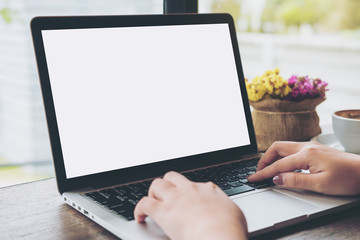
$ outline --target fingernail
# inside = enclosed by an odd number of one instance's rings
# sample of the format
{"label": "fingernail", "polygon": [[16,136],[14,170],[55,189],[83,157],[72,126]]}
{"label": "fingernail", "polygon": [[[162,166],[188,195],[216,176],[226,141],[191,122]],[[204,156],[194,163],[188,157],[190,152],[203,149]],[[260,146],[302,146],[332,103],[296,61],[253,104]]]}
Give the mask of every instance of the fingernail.
{"label": "fingernail", "polygon": [[283,177],[279,175],[278,175],[274,177],[273,178],[273,183],[277,185],[283,185],[284,184],[283,181]]}

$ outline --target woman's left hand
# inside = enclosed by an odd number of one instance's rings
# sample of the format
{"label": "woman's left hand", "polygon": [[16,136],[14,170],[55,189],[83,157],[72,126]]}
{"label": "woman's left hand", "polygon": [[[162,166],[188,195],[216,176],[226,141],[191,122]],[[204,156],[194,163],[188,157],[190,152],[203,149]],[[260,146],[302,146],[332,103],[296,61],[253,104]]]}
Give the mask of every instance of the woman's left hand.
{"label": "woman's left hand", "polygon": [[135,218],[139,223],[144,223],[146,216],[152,217],[169,237],[176,240],[189,239],[227,239],[247,239],[247,226],[245,218],[242,212],[236,204],[228,198],[228,197],[218,186],[211,182],[205,183],[198,183],[192,182],[179,173],[173,172],[168,172],[162,179],[158,178],[153,181],[150,187],[148,196],[141,199],[137,205],[134,212]]}

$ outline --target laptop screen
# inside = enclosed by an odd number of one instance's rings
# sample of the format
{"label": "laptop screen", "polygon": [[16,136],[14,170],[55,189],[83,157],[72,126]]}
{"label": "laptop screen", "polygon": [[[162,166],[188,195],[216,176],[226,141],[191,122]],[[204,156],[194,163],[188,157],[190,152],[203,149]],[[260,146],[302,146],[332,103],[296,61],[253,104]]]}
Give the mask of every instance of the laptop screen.
{"label": "laptop screen", "polygon": [[67,179],[103,172],[237,147],[251,144],[239,84],[239,79],[234,56],[228,23],[202,24],[132,27],[93,28],[41,30],[57,121],[66,175]]}

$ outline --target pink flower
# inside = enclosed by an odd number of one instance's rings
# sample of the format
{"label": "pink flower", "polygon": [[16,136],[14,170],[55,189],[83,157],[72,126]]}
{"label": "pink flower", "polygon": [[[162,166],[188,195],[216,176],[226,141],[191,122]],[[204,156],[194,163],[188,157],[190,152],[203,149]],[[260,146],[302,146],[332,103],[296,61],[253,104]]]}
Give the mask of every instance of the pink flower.
{"label": "pink flower", "polygon": [[325,92],[329,90],[325,87],[329,84],[325,82],[318,78],[314,79],[311,78],[307,76],[299,77],[295,75],[293,75],[288,79],[288,83],[292,91],[290,94],[284,97],[285,100],[298,101],[320,97],[325,99]]}

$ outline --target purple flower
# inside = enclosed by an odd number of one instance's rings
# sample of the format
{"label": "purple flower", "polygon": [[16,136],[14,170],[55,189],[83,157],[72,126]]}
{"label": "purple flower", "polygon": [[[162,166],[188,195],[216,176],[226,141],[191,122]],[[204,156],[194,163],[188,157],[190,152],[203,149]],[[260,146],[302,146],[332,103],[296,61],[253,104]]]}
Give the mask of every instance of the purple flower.
{"label": "purple flower", "polygon": [[288,80],[289,87],[292,89],[292,92],[288,95],[284,97],[285,100],[298,101],[320,97],[325,99],[325,92],[329,90],[325,87],[329,84],[325,82],[318,78],[314,79],[311,78],[307,76],[299,77],[295,75],[292,75]]}

